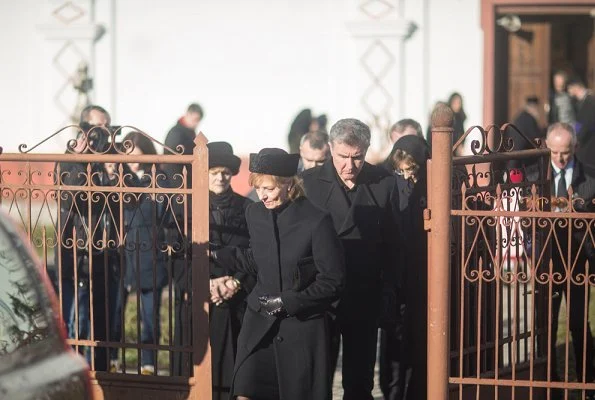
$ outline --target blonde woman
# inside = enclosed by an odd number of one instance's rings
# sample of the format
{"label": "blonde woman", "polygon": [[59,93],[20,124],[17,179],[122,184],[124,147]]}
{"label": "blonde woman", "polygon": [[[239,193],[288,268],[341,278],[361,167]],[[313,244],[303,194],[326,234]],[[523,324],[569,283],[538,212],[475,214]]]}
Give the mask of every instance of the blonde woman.
{"label": "blonde woman", "polygon": [[313,205],[304,195],[304,191],[296,174],[299,158],[298,154],[287,154],[283,149],[264,149],[250,157],[250,183],[255,189],[261,201],[247,207],[246,216],[250,238],[250,249],[229,248],[211,253],[216,259],[229,258],[223,265],[232,265],[233,269],[257,275],[257,284],[246,300],[248,305],[239,337],[232,392],[237,400],[263,400],[268,399],[301,400],[305,399],[322,400],[331,399],[331,369],[327,313],[332,303],[338,299],[344,286],[344,266],[343,253],[329,214]]}

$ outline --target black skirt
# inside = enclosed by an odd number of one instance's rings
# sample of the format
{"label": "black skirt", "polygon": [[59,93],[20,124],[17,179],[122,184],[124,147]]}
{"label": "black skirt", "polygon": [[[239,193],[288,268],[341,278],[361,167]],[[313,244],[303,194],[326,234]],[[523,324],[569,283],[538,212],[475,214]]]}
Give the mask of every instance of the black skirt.
{"label": "black skirt", "polygon": [[236,372],[233,391],[235,396],[243,396],[257,400],[279,400],[279,385],[277,369],[277,356],[274,344],[274,339],[278,333],[279,327],[279,323],[275,323],[267,334],[253,352],[249,355]]}

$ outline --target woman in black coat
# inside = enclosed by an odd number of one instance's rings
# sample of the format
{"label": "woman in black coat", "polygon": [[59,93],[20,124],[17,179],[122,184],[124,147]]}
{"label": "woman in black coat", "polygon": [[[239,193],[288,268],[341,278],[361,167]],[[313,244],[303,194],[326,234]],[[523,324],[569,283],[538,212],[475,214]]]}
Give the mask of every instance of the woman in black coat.
{"label": "woman in black coat", "polygon": [[389,157],[389,161],[395,174],[399,193],[398,215],[403,232],[407,234],[404,258],[405,318],[405,332],[402,352],[406,367],[411,368],[410,382],[404,383],[405,392],[396,397],[388,396],[389,399],[404,398],[411,400],[426,399],[426,372],[427,368],[426,353],[427,341],[426,337],[427,305],[427,235],[424,229],[423,216],[423,211],[427,206],[427,177],[426,162],[429,157],[429,148],[426,141],[418,136],[408,135],[401,138],[396,142]]}
{"label": "woman in black coat", "polygon": [[[164,220],[166,204],[151,193],[128,193],[123,196],[124,204],[125,241],[124,245],[125,271],[123,280],[118,283],[115,312],[112,316],[112,336],[119,342],[124,334],[123,311],[126,307],[129,294],[135,293],[137,297],[134,306],[140,319],[140,330],[137,334],[142,344],[159,345],[161,329],[160,318],[162,291],[167,282],[167,275],[165,254],[162,250],[165,240]],[[150,188],[164,173],[156,169],[154,177],[151,164],[129,163],[123,166],[123,178],[126,187]],[[123,143],[132,146],[128,152],[132,155],[157,155],[152,139],[140,132],[132,131],[124,138]],[[153,350],[142,349],[140,374],[147,375],[156,374],[157,352]],[[114,372],[120,369],[117,349],[111,349],[110,371]]]}
{"label": "woman in black coat", "polygon": [[[210,309],[210,329],[213,395],[215,400],[228,398],[233,375],[233,369],[237,347],[237,341],[246,306],[244,300],[256,282],[253,276],[242,272],[237,272],[232,275],[221,275],[222,266],[211,260],[211,294],[213,303]],[[252,201],[234,192],[231,187],[231,178],[238,173],[241,162],[240,158],[234,155],[232,146],[225,142],[212,142],[207,144],[209,155],[209,241],[212,249],[233,246],[244,248],[249,247],[249,237],[245,214],[246,208]]]}
{"label": "woman in black coat", "polygon": [[290,155],[280,149],[263,149],[260,153],[250,155],[250,183],[255,189],[261,201],[247,207],[246,215],[251,240],[249,250],[227,249],[213,254],[217,259],[224,255],[233,260],[233,268],[257,275],[257,283],[247,300],[248,305],[239,338],[232,393],[238,399],[331,400],[330,336],[327,313],[332,303],[338,299],[345,284],[343,253],[329,214],[313,205],[305,196],[296,174],[299,155]]}
{"label": "woman in black coat", "polygon": [[465,122],[467,118],[466,114],[463,107],[463,100],[461,94],[457,92],[453,92],[450,96],[448,100],[448,105],[452,110],[454,114],[453,139],[453,145],[465,132]]}

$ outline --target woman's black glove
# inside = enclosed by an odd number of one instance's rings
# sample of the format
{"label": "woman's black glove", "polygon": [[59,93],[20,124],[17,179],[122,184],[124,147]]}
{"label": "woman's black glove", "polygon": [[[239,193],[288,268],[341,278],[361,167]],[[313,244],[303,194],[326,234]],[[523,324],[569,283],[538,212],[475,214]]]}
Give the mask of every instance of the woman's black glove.
{"label": "woman's black glove", "polygon": [[281,297],[277,296],[263,295],[258,298],[260,302],[262,308],[271,316],[281,317],[287,315]]}

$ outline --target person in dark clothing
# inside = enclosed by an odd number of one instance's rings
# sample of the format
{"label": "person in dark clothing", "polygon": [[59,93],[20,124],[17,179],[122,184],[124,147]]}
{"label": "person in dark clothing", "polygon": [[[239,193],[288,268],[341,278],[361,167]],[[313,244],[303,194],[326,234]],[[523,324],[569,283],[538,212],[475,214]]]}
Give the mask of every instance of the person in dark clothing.
{"label": "person in dark clothing", "polygon": [[[133,193],[124,195],[124,220],[126,231],[124,247],[125,266],[123,279],[118,284],[117,307],[111,318],[114,338],[119,341],[123,339],[123,311],[130,293],[135,293],[137,297],[135,307],[140,306],[137,312],[140,319],[141,329],[137,334],[142,344],[158,345],[161,331],[160,320],[161,296],[163,287],[167,284],[167,275],[165,254],[161,249],[165,247],[165,233],[164,224],[166,204],[150,193]],[[128,163],[123,166],[125,183],[127,187],[149,188],[164,173],[156,168],[154,177],[151,164]],[[124,138],[123,143],[131,147],[127,147],[131,156],[144,154],[149,155],[157,154],[151,138],[140,132],[132,131]],[[144,349],[141,352],[141,364],[140,373],[144,375],[152,375],[156,373],[156,351]],[[114,372],[120,369],[117,359],[118,352],[115,348],[111,353],[111,361],[110,370]]]}
{"label": "person in dark clothing", "polygon": [[297,153],[299,150],[299,146],[302,136],[310,131],[310,127],[312,123],[313,119],[312,113],[310,109],[302,109],[295,118],[291,125],[290,130],[288,135],[288,139],[289,149],[290,153]]}
{"label": "person in dark clothing", "polygon": [[328,134],[323,131],[316,131],[310,132],[302,136],[299,149],[300,157],[300,162],[298,168],[298,172],[323,164],[330,155],[330,151],[328,141]]}
{"label": "person in dark clothing", "polygon": [[[185,204],[172,197],[172,213],[175,219],[167,230],[168,241],[172,241],[177,251],[172,260],[172,271],[174,283],[174,307],[175,311],[174,340],[174,346],[189,346],[191,342],[191,332],[189,319],[191,307],[191,283],[189,271],[189,261],[185,244],[189,245],[179,227],[188,224],[188,232],[191,232],[191,215],[186,213],[185,208],[192,210],[191,199]],[[185,115],[180,118],[176,124],[168,133],[165,140],[165,146],[175,151],[181,151],[185,155],[192,155],[195,146],[196,130],[205,115],[201,105],[194,103],[189,105]],[[192,188],[192,171],[189,165],[177,164],[163,164],[162,168],[167,178],[167,185],[171,188],[178,188],[185,184],[187,188]],[[180,375],[189,376],[191,369],[190,354],[181,352],[172,352],[170,362],[173,375],[180,376]],[[183,172],[185,166],[187,173],[185,182],[183,182]],[[163,154],[172,154],[169,150],[165,149]]]}
{"label": "person in dark clothing", "polygon": [[[211,299],[213,303],[210,308],[210,329],[213,395],[213,399],[228,399],[231,385],[239,333],[246,306],[245,299],[255,284],[255,280],[252,275],[242,272],[237,272],[232,275],[221,275],[221,271],[224,267],[211,260]],[[234,155],[232,146],[226,142],[212,142],[207,144],[209,153],[209,206],[210,246],[215,249],[230,246],[245,248],[249,246],[249,235],[245,215],[246,209],[252,201],[234,192],[231,187],[231,177],[238,174],[241,162],[240,158]]]}
{"label": "person in dark clothing", "polygon": [[288,135],[288,144],[290,153],[295,153],[299,152],[300,143],[303,135],[309,132],[318,132],[316,131],[326,132],[327,118],[325,114],[315,117],[314,118],[310,109],[303,109],[297,115],[291,125],[289,134]]}
{"label": "person in dark clothing", "polygon": [[[110,313],[115,305],[112,301],[119,271],[118,257],[113,257],[114,252],[103,239],[104,233],[108,243],[118,243],[115,237],[118,228],[114,219],[109,216],[119,214],[118,202],[110,195],[93,195],[95,187],[110,185],[107,172],[103,163],[91,163],[89,174],[87,162],[61,162],[56,165],[55,176],[57,183],[66,187],[57,194],[60,200],[60,223],[58,236],[59,244],[55,254],[59,277],[62,283],[59,295],[61,299],[63,319],[67,325],[68,337],[72,339],[105,341],[109,339],[106,321],[106,300]],[[110,117],[108,112],[100,106],[90,105],[81,110],[80,130],[74,146],[68,148],[67,152],[83,154],[91,152],[106,153],[109,149],[109,131]],[[107,348],[99,346],[92,348],[79,347],[80,352],[86,353],[87,361],[98,371],[108,371],[108,355]],[[90,187],[89,191],[77,190],[69,190],[67,186]]]}
{"label": "person in dark clothing", "polygon": [[[526,98],[525,106],[522,111],[520,111],[514,119],[513,123],[528,139],[532,140],[543,138],[545,137],[543,129],[539,125],[538,121],[539,117],[539,99],[535,96],[530,96]],[[523,138],[515,131],[511,131],[511,136],[514,141],[514,150],[524,150],[534,147]]]}
{"label": "person in dark clothing", "polygon": [[570,95],[568,93],[566,88],[568,76],[564,71],[556,71],[553,76],[552,83],[552,90],[550,91],[549,102],[550,109],[548,115],[548,121],[550,125],[556,122],[561,122],[568,123],[572,125],[575,123],[575,113]]}
{"label": "person in dark clothing", "polygon": [[389,141],[389,147],[383,151],[382,157],[385,159],[380,165],[392,174],[394,171],[389,157],[392,152],[395,143],[402,137],[408,135],[416,135],[422,138],[424,138],[422,127],[417,121],[409,118],[405,118],[398,121],[390,128],[388,137]]}
{"label": "person in dark clothing", "polygon": [[[556,224],[555,229],[558,245],[552,245],[553,274],[558,274],[563,283],[553,285],[551,331],[551,367],[552,381],[560,380],[557,369],[556,344],[559,312],[563,295],[566,300],[568,320],[575,356],[576,374],[579,382],[587,382],[593,382],[595,375],[593,368],[593,340],[588,319],[589,299],[588,293],[589,285],[581,284],[580,274],[585,274],[585,264],[588,259],[590,266],[595,260],[592,241],[584,227],[570,223],[573,227],[571,240],[568,241],[568,227],[562,223]],[[572,187],[575,199],[571,202],[575,212],[595,212],[595,180],[585,172],[582,162],[573,155],[577,139],[572,126],[564,123],[555,123],[548,128],[546,144],[551,151],[551,192],[554,198],[552,202],[552,211],[569,212],[568,206],[569,188]],[[566,260],[570,257],[574,266],[568,266]],[[572,277],[567,273],[572,270]],[[569,286],[567,280],[572,278]],[[586,369],[582,368],[585,362]]]}
{"label": "person in dark clothing", "polygon": [[[250,249],[228,247],[211,253],[212,257],[232,269],[257,275],[257,283],[247,299],[247,308],[239,338],[232,392],[239,399],[267,400],[271,399],[298,400],[328,400],[332,399],[328,314],[331,304],[339,298],[345,283],[343,252],[335,231],[331,217],[308,200],[296,175],[299,155],[272,148],[250,155],[250,183],[256,190],[261,201],[249,206],[245,212],[250,234]],[[226,262],[219,256],[227,254]]]}
{"label": "person in dark clothing", "polygon": [[[545,138],[543,129],[539,125],[538,121],[539,115],[539,99],[535,96],[529,96],[526,100],[523,110],[517,114],[512,123],[518,130],[511,127],[506,128],[504,138],[512,140],[513,146],[513,150],[525,150],[535,148],[533,144],[536,139],[541,139]],[[515,159],[508,163],[508,168],[521,168],[525,169],[534,167],[535,160],[525,160]],[[508,146],[508,142],[504,145]]]}
{"label": "person in dark clothing", "polygon": [[[398,301],[395,318],[381,330],[380,343],[381,350],[379,364],[379,378],[381,390],[387,399],[399,399],[404,397],[410,377],[406,356],[408,348],[404,347],[405,331],[405,316],[406,308],[404,296],[400,295]],[[395,144],[405,136],[414,135],[421,139],[427,145],[420,125],[417,121],[410,119],[402,119],[393,125],[390,133],[391,149],[386,159],[381,165],[390,173],[395,175],[398,187],[403,184],[404,179],[395,172],[393,156],[395,151]],[[398,216],[406,208],[409,197],[408,191],[402,197],[400,193],[398,197],[401,204],[394,205]],[[404,252],[399,252],[400,259],[399,264],[404,265]],[[405,268],[401,268],[401,280],[404,280]]]}
{"label": "person in dark clothing", "polygon": [[371,165],[364,161],[370,142],[370,131],[368,126],[356,119],[342,119],[333,125],[330,132],[331,159],[321,166],[304,171],[302,175],[307,196],[314,204],[330,212],[334,225],[343,244],[346,263],[347,285],[338,307],[336,320],[333,326],[335,333],[333,340],[333,361],[337,359],[340,337],[343,343],[343,362],[342,366],[344,399],[372,400],[374,370],[378,329],[380,317],[396,314],[396,309],[383,313],[383,294],[387,304],[395,307],[394,290],[398,274],[397,267],[398,230],[392,204],[398,201],[394,177],[383,168]]}
{"label": "person in dark clothing", "polygon": [[[181,154],[188,155],[192,155],[195,146],[194,141],[196,137],[196,129],[204,117],[204,111],[200,105],[194,103],[189,105],[186,112],[169,131],[165,140],[164,145],[176,151],[183,150]],[[182,182],[181,177],[183,169],[183,164],[165,164],[161,167],[171,181],[173,186],[179,186]],[[191,171],[188,167],[188,184],[192,183],[191,175]],[[169,150],[165,149],[163,154],[172,154]]]}
{"label": "person in dark clothing", "polygon": [[380,370],[380,383],[385,399],[389,400],[404,399],[425,399],[427,395],[426,390],[426,373],[427,369],[426,356],[427,341],[426,337],[427,305],[427,235],[424,228],[423,211],[427,206],[427,174],[426,163],[430,156],[427,142],[421,137],[409,135],[401,137],[395,144],[389,158],[391,170],[395,172],[399,196],[399,204],[395,204],[401,228],[408,236],[407,246],[403,249],[401,263],[403,271],[405,309],[404,324],[390,327],[381,331]]}
{"label": "person in dark clothing", "polygon": [[391,145],[391,150],[395,143],[402,137],[408,135],[416,135],[422,138],[424,137],[423,132],[421,126],[418,122],[414,120],[409,118],[405,118],[398,121],[391,127],[389,134],[389,138]]}
{"label": "person in dark clothing", "polygon": [[465,122],[467,117],[463,107],[463,100],[461,94],[457,92],[453,92],[450,96],[447,103],[449,107],[453,110],[454,114],[453,139],[453,144],[457,142],[461,136],[465,133]]}
{"label": "person in dark clothing", "polygon": [[576,153],[577,158],[582,162],[584,167],[591,175],[595,175],[595,157],[592,156],[595,154],[595,98],[586,88],[581,79],[574,77],[569,80],[567,86],[568,92],[575,101],[575,106],[576,118],[575,129],[578,140],[578,145]]}

